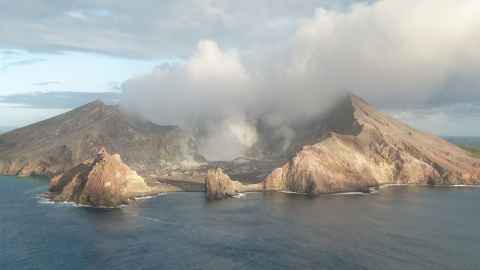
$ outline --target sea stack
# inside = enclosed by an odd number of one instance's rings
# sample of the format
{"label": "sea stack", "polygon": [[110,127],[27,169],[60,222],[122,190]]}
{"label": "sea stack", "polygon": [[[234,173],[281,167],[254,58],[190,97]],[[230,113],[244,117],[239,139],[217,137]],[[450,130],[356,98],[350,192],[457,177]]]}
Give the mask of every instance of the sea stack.
{"label": "sea stack", "polygon": [[52,178],[49,184],[49,190],[54,201],[66,201],[98,207],[115,207],[127,203],[136,196],[148,195],[154,192],[137,173],[126,165],[118,154],[110,155],[105,148],[100,148],[94,160],[88,160],[76,166],[62,174]]}
{"label": "sea stack", "polygon": [[209,169],[207,175],[205,182],[205,186],[206,196],[208,200],[220,200],[233,197],[238,194],[243,192],[247,192],[262,191],[263,187],[262,184],[242,184],[241,182],[232,180],[227,174],[226,175],[220,167],[215,169]]}
{"label": "sea stack", "polygon": [[302,193],[314,194],[359,191],[365,191],[372,187],[385,184],[469,185],[480,183],[480,160],[474,158],[466,151],[440,138],[414,129],[377,111],[365,101],[358,97],[351,95],[341,101],[330,114],[318,124],[317,133],[307,140],[314,143],[304,144],[302,148],[294,154],[292,158],[282,166],[274,170],[264,181],[264,188],[272,190],[285,190]]}

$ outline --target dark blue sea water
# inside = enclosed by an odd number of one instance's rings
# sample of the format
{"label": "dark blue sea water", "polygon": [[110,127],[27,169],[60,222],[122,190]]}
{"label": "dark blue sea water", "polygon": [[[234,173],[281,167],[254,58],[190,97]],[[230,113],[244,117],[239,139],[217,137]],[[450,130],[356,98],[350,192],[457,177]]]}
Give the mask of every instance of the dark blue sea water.
{"label": "dark blue sea water", "polygon": [[16,269],[205,269],[435,269],[480,269],[480,217],[479,212],[480,188],[468,188],[390,187],[372,195],[326,196],[311,198],[299,195],[276,193],[251,193],[242,198],[208,203],[201,193],[176,193],[142,201],[121,209],[103,209],[81,208],[65,205],[39,203],[38,195],[46,190],[47,181],[33,178],[19,179],[12,177],[0,177],[0,270]]}

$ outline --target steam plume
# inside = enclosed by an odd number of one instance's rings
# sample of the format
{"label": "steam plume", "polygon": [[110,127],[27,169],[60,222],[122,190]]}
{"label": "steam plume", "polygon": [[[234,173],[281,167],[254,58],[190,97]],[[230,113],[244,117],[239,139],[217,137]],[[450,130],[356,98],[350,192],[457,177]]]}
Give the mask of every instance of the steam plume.
{"label": "steam plume", "polygon": [[[480,65],[480,2],[473,0],[458,1],[454,0],[383,0],[370,5],[360,4],[354,5],[346,12],[317,9],[314,17],[300,20],[295,36],[290,41],[286,41],[286,49],[265,54],[265,50],[240,54],[235,50],[224,50],[213,40],[200,40],[197,49],[185,62],[177,65],[157,67],[151,74],[128,80],[123,86],[125,93],[124,104],[160,124],[175,124],[190,128],[198,135],[204,154],[210,159],[230,159],[241,155],[258,141],[256,126],[259,119],[273,127],[286,146],[295,135],[292,123],[315,117],[327,111],[334,100],[348,91],[353,92],[385,107],[416,106],[463,93],[451,93],[448,87],[460,76],[478,80]],[[477,92],[469,90],[463,94],[480,96]]]}

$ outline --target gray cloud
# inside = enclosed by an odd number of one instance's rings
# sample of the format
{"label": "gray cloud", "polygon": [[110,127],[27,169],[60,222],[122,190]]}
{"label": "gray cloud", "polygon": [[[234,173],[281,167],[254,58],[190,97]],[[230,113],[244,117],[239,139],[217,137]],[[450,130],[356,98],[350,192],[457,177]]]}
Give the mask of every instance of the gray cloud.
{"label": "gray cloud", "polygon": [[[30,1],[24,0],[14,1],[0,0],[2,24],[0,24],[0,46],[58,53],[64,50],[91,51],[127,57],[189,57],[201,39],[213,40],[225,50],[236,49],[242,57],[242,63],[262,64],[255,59],[265,55],[283,58],[283,53],[296,42],[299,50],[305,50],[305,58],[309,59],[311,72],[323,78],[321,88],[337,88],[341,83],[343,88],[369,96],[376,103],[385,107],[408,103],[441,104],[445,102],[479,100],[478,51],[479,38],[476,14],[478,4],[471,0],[457,1],[450,0],[436,1],[437,5],[433,6],[431,1],[392,1],[350,0],[264,1],[225,1],[219,0],[197,1],[176,0],[158,1],[152,0],[119,2],[112,0],[76,0],[70,1],[48,0]],[[3,69],[16,65],[30,64],[37,58],[4,65]],[[386,104],[393,92],[402,93],[393,98],[391,104]],[[419,88],[433,90],[416,93]],[[14,49],[2,54],[15,54]],[[292,65],[286,60],[282,65]],[[388,82],[384,75],[390,76]]]}
{"label": "gray cloud", "polygon": [[306,21],[298,33],[298,45],[301,50],[297,62],[300,67],[311,73],[310,77],[318,78],[319,85],[325,88],[349,89],[385,107],[421,106],[428,103],[439,103],[442,97],[467,96],[478,97],[475,90],[462,87],[456,89],[452,86],[467,82],[472,85],[478,84],[478,75],[480,68],[480,52],[477,47],[480,43],[480,18],[475,15],[480,9],[479,1],[436,1],[430,0],[408,1],[383,1],[371,6],[355,6],[350,13],[342,14],[320,9],[315,17]]}
{"label": "gray cloud", "polygon": [[[250,0],[244,1],[204,0],[167,0],[163,1],[151,0],[118,2],[113,0],[74,0],[70,1],[48,0],[39,0],[34,2],[23,0],[14,1],[0,0],[0,16],[2,20],[0,27],[0,45],[37,51],[57,52],[64,50],[92,51],[115,55],[133,57],[158,57],[187,56],[196,45],[198,40],[207,38],[215,40],[227,48],[234,47],[246,50],[264,47],[267,43],[270,47],[287,38],[295,29],[298,18],[312,15],[315,7],[346,9],[353,0],[309,0],[303,1],[287,0],[271,2]],[[369,0],[354,0],[365,2]]]}

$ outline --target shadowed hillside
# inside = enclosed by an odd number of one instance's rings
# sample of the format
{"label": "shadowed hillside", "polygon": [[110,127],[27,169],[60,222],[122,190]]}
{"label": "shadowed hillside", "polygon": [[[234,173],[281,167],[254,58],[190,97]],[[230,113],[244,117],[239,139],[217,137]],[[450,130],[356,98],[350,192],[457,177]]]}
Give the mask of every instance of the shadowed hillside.
{"label": "shadowed hillside", "polygon": [[145,175],[167,167],[180,166],[184,163],[190,163],[204,160],[198,153],[193,139],[186,133],[177,127],[171,126],[161,126],[127,114],[117,106],[108,106],[99,101],[95,101],[66,113],[4,134],[0,136],[0,173],[10,175],[18,175],[22,176],[35,175],[51,176],[62,172],[94,156],[98,149],[103,146],[112,152],[119,153],[127,164],[141,174]]}

